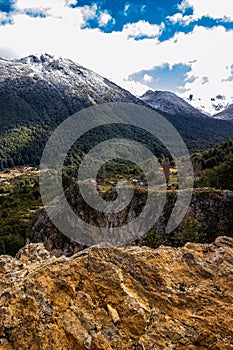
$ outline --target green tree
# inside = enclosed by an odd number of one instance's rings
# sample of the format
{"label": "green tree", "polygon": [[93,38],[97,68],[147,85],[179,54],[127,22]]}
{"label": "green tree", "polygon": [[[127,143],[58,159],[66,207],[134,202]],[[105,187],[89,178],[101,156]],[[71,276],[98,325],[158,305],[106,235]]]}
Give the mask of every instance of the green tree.
{"label": "green tree", "polygon": [[3,240],[0,240],[0,255],[4,255],[6,251],[5,250],[5,244]]}
{"label": "green tree", "polygon": [[180,245],[183,245],[188,242],[203,243],[204,243],[206,236],[204,233],[200,232],[201,226],[200,222],[195,218],[191,217],[189,217],[184,221],[183,225],[182,230],[181,232],[177,234],[176,238],[177,238]]}

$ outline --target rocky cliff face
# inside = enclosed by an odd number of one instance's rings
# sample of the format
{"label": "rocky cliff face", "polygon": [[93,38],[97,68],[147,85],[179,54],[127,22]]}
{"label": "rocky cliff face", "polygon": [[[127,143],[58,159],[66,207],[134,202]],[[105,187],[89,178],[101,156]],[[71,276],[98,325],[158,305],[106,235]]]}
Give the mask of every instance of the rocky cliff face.
{"label": "rocky cliff face", "polygon": [[115,248],[108,246],[95,246],[85,250],[69,258],[65,257],[56,258],[50,255],[41,244],[29,244],[19,252],[16,258],[0,256],[0,349],[35,350],[43,349],[76,350],[91,349],[95,350],[164,349],[189,350],[202,349],[228,350],[233,349],[233,239],[225,237],[218,237],[214,244],[206,245],[188,243],[182,248],[178,249],[162,246],[155,250],[144,247]]}
{"label": "rocky cliff face", "polygon": [[[167,223],[171,215],[176,199],[176,191],[169,191],[167,195],[167,200],[162,214],[149,235],[149,240],[145,237],[139,242],[135,242],[140,245],[144,244],[155,247],[157,243],[164,243],[177,246],[181,245],[185,242],[196,239],[195,235],[201,235],[202,239],[197,241],[213,242],[217,236],[222,235],[233,236],[233,191],[227,191],[204,189],[195,189],[192,198],[189,209],[186,216],[183,221],[176,230],[172,232],[169,236],[165,234]],[[135,195],[129,206],[113,217],[96,212],[83,201],[79,191],[78,184],[74,181],[67,191],[67,198],[71,206],[79,217],[83,220],[99,227],[117,227],[126,224],[132,220],[138,215],[144,207],[147,197],[146,193],[143,189],[135,192]],[[64,255],[69,256],[84,248],[84,247],[62,235],[51,222],[44,209],[37,214],[32,227],[30,238],[34,243],[43,242],[48,250],[57,256]],[[62,217],[63,209],[62,203],[55,213],[54,211],[54,216]]]}

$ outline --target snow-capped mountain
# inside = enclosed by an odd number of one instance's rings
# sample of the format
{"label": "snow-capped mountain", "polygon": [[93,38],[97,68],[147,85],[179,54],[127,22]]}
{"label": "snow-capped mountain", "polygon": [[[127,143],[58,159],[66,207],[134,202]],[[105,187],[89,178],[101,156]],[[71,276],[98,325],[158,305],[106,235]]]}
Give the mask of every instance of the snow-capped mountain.
{"label": "snow-capped mountain", "polygon": [[227,97],[221,94],[217,94],[216,96],[207,97],[199,96],[195,96],[194,94],[190,93],[186,96],[183,94],[180,95],[182,98],[195,108],[201,111],[201,112],[210,116],[213,116],[217,114],[215,113],[219,113],[226,109],[232,104],[233,104],[233,97]]}
{"label": "snow-capped mountain", "polygon": [[[213,146],[233,135],[233,123],[228,122],[208,117],[174,94],[167,92],[147,92],[140,100],[129,92],[97,74],[68,59],[58,58],[47,54],[42,55],[33,55],[20,59],[14,60],[0,59],[0,166],[4,168],[11,164],[20,165],[38,163],[45,144],[49,136],[58,125],[66,118],[85,107],[106,102],[123,102],[147,105],[156,110],[171,122],[183,138],[190,150],[202,149]],[[114,128],[99,135],[97,131],[94,135],[89,135],[89,139],[81,141],[80,154],[91,144],[94,136],[97,143],[101,136],[105,137],[114,135]],[[140,140],[146,138],[140,131],[129,128],[125,131],[119,130],[118,137],[134,137]],[[151,139],[155,151],[159,149],[157,141]]]}
{"label": "snow-capped mountain", "polygon": [[231,105],[227,108],[221,112],[216,114],[214,117],[217,119],[225,120],[233,122],[233,104]]}
{"label": "snow-capped mountain", "polygon": [[25,96],[30,92],[34,92],[36,97],[36,91],[40,92],[43,90],[50,90],[50,95],[55,94],[59,100],[66,98],[71,101],[73,97],[78,98],[86,104],[94,104],[109,99],[114,101],[119,100],[130,100],[134,101],[135,97],[128,92],[108,80],[68,59],[59,58],[46,54],[38,56],[33,55],[20,59],[16,60],[0,59],[0,89],[1,93],[5,89],[13,91],[18,97],[22,92]]}
{"label": "snow-capped mountain", "polygon": [[141,100],[151,106],[158,112],[166,117],[176,128],[180,133],[187,145],[193,149],[201,149],[213,146],[229,137],[233,137],[233,128],[230,122],[222,120],[216,119],[203,113],[192,106],[187,102],[173,93],[165,91],[154,91],[148,90],[141,98]]}
{"label": "snow-capped mountain", "polygon": [[198,118],[208,118],[207,116],[195,108],[172,92],[164,91],[156,91],[148,90],[141,98],[141,100],[148,104],[157,110],[161,112],[164,112],[171,115],[176,116],[174,115],[190,116]]}
{"label": "snow-capped mountain", "polygon": [[68,59],[56,58],[47,54],[37,56],[33,55],[22,59],[12,60],[0,59],[0,165],[3,169],[9,164],[21,165],[34,163],[39,164],[41,153],[49,136],[56,127],[65,119],[83,108],[97,104],[108,102],[129,102],[142,103],[127,91],[95,73],[75,63]]}

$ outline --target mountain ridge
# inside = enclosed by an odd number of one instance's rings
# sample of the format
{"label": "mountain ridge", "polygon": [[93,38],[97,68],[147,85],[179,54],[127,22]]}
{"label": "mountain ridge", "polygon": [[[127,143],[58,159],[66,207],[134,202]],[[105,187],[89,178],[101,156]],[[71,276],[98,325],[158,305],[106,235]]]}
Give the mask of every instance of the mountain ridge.
{"label": "mountain ridge", "polygon": [[196,117],[203,117],[203,118],[207,117],[207,115],[201,112],[190,104],[181,98],[179,97],[174,93],[167,91],[162,91],[158,90],[156,91],[148,90],[147,92],[140,97],[140,99],[150,105],[154,108],[164,112],[169,113],[174,115],[178,113],[184,113],[189,115],[193,115]]}
{"label": "mountain ridge", "polygon": [[[187,102],[173,93],[168,91],[156,91],[148,90],[140,99],[149,105],[159,113],[166,117],[177,129],[180,133],[185,142],[189,145],[189,149],[194,150],[199,147],[199,150],[212,147],[227,138],[232,136],[232,127],[228,121],[220,120],[202,113],[202,112],[197,109]],[[210,140],[208,145],[206,148],[205,141],[203,144],[203,140]],[[224,134],[228,135],[225,139]],[[190,147],[190,143],[194,147]]]}
{"label": "mountain ridge", "polygon": [[[66,118],[84,108],[97,104],[108,102],[126,102],[139,103],[139,100],[127,91],[119,87],[115,84],[93,72],[67,59],[56,59],[50,55],[46,54],[38,57],[33,55],[22,59],[12,60],[0,59],[0,159],[6,163],[11,157],[16,165],[23,165],[29,163],[39,163],[42,148],[52,131]],[[17,144],[17,152],[14,150]]]}
{"label": "mountain ridge", "polygon": [[232,122],[233,122],[233,104],[232,104],[225,109],[219,113],[215,114],[215,116],[213,116],[217,119],[226,120]]}
{"label": "mountain ridge", "polygon": [[212,119],[189,107],[188,111],[179,107],[180,105],[187,106],[186,102],[175,96],[176,104],[173,113],[172,106],[165,108],[154,108],[145,101],[138,99],[129,92],[97,74],[68,59],[58,58],[48,54],[44,54],[39,56],[33,55],[16,60],[0,59],[0,168],[3,169],[14,165],[39,164],[42,150],[49,136],[58,125],[66,118],[84,108],[97,104],[108,102],[123,102],[140,104],[154,109],[168,119],[180,133],[190,150],[197,150],[213,146],[233,135],[233,125],[226,122]]}

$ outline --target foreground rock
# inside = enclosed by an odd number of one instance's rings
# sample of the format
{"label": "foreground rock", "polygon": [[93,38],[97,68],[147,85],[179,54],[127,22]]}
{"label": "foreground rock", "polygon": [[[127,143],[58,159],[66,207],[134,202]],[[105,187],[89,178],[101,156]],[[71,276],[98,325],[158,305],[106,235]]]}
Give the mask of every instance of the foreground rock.
{"label": "foreground rock", "polygon": [[69,258],[65,257],[56,258],[50,255],[41,244],[30,244],[18,253],[17,258],[5,256],[0,257],[0,314],[0,349],[34,350],[43,349],[69,350],[102,349],[108,350],[115,349],[123,350],[134,349],[212,349],[233,349],[233,239],[226,237],[218,237],[213,245],[187,244],[183,248],[177,249],[162,246],[155,250],[143,247],[118,248],[98,246],[87,249]]}

